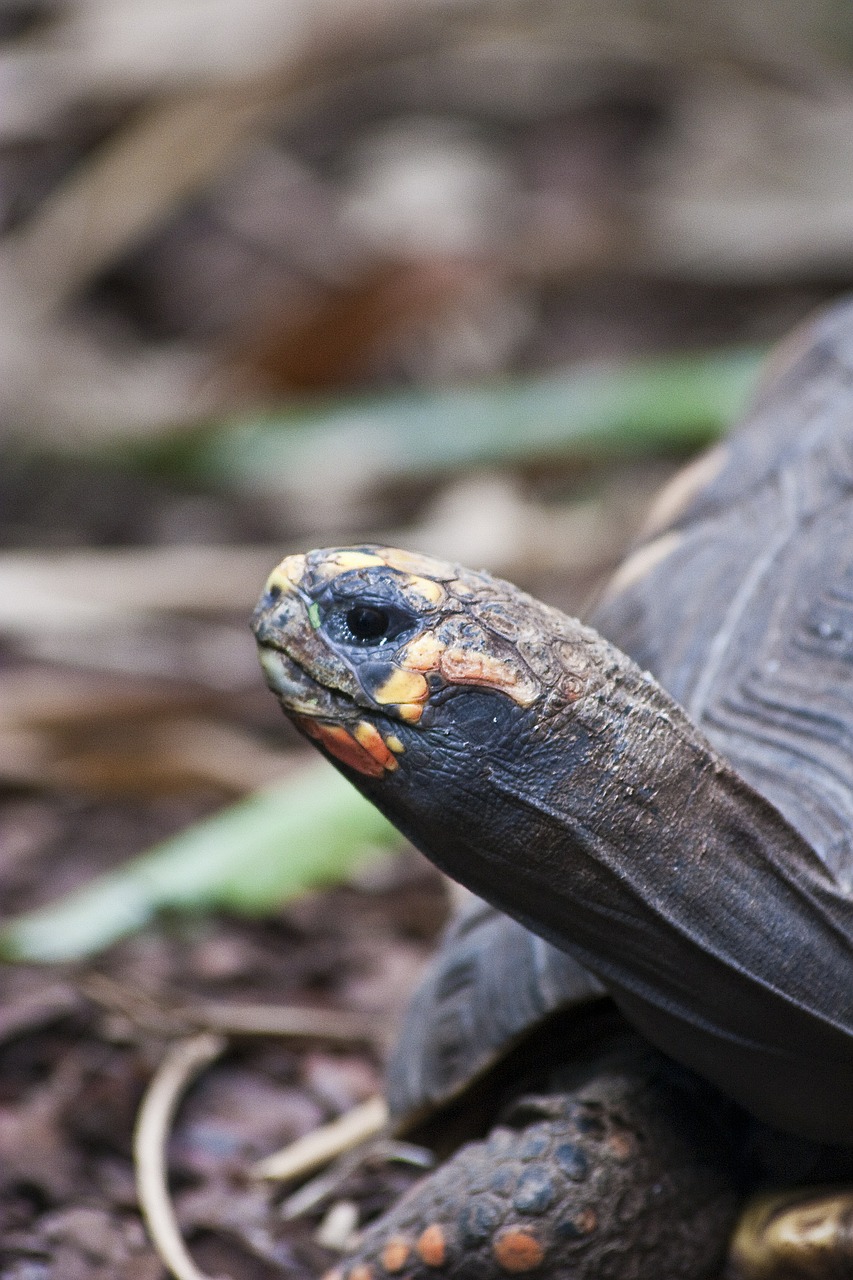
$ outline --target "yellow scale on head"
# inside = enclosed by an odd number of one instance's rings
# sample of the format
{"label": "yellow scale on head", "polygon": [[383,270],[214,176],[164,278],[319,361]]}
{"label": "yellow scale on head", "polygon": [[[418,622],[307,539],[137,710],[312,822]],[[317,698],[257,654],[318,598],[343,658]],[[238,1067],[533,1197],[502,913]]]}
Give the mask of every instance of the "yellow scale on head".
{"label": "yellow scale on head", "polygon": [[334,553],[325,558],[322,564],[322,570],[323,576],[330,578],[354,569],[378,566],[386,563],[378,556],[372,553],[346,549]]}
{"label": "yellow scale on head", "polygon": [[273,570],[269,576],[265,585],[266,592],[276,589],[282,593],[290,591],[301,582],[305,568],[305,556],[300,554],[285,557]]}
{"label": "yellow scale on head", "polygon": [[424,676],[417,672],[394,667],[385,681],[372,695],[379,705],[393,705],[397,707],[399,717],[408,723],[414,723],[421,717],[424,703],[429,695],[429,686]]}
{"label": "yellow scale on head", "polygon": [[403,655],[403,664],[407,670],[419,672],[438,672],[442,656],[446,645],[431,631],[425,631],[409,643]]}
{"label": "yellow scale on head", "polygon": [[446,595],[445,589],[439,582],[416,575],[410,575],[405,579],[403,584],[407,594],[415,594],[436,607],[442,603]]}

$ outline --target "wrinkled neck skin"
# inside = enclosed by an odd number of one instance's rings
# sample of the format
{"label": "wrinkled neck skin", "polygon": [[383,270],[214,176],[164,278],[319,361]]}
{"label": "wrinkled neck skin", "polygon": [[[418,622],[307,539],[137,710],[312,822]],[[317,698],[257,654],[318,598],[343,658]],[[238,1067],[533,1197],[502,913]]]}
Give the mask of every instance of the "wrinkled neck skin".
{"label": "wrinkled neck skin", "polygon": [[[853,913],[813,851],[779,814],[726,765],[667,694],[620,653],[578,622],[572,643],[577,673],[548,688],[533,706],[521,707],[499,692],[466,687],[447,691],[437,699],[429,724],[407,730],[399,770],[377,780],[343,769],[412,841],[447,873],[557,946],[569,951],[604,982],[630,1020],[664,1051],[701,1073],[763,1120],[820,1141],[853,1142],[853,983],[850,979]],[[566,620],[557,614],[564,648]]]}

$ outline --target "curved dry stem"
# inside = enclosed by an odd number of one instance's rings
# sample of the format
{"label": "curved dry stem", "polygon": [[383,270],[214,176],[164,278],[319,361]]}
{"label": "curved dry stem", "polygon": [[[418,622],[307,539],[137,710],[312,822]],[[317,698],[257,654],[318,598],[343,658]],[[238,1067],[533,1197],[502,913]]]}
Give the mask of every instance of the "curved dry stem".
{"label": "curved dry stem", "polygon": [[307,1175],[335,1158],[381,1133],[388,1123],[389,1115],[386,1103],[383,1097],[376,1096],[353,1108],[340,1117],[300,1138],[280,1151],[256,1163],[250,1171],[253,1177],[286,1181]]}
{"label": "curved dry stem", "polygon": [[194,1079],[223,1052],[227,1042],[223,1037],[204,1033],[183,1039],[170,1047],[151,1082],[141,1104],[134,1135],[134,1160],[139,1201],[152,1241],[163,1263],[178,1280],[210,1280],[195,1265],[186,1248],[178,1226],[168,1188],[166,1149],[173,1119],[183,1095]]}

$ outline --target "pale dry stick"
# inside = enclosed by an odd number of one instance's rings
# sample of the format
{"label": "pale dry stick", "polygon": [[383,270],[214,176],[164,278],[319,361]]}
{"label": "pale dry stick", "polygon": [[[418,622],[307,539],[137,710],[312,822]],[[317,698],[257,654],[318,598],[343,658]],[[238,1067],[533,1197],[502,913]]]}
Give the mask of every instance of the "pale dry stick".
{"label": "pale dry stick", "polygon": [[147,1031],[155,1034],[170,1035],[204,1032],[229,1036],[270,1036],[296,1040],[319,1041],[335,1044],[375,1044],[379,1038],[374,1023],[365,1016],[350,1012],[282,1005],[244,1005],[225,1002],[207,1001],[191,1004],[179,1004],[168,1000],[158,1003],[149,996],[101,974],[86,975],[79,985],[83,995],[110,1012],[120,1014]]}
{"label": "pale dry stick", "polygon": [[185,1246],[175,1215],[168,1188],[166,1161],[166,1147],[173,1119],[183,1094],[194,1079],[224,1051],[227,1041],[222,1037],[204,1033],[179,1041],[170,1047],[151,1082],[141,1105],[134,1134],[134,1159],[139,1202],[152,1241],[162,1261],[177,1280],[212,1280],[196,1267]]}
{"label": "pale dry stick", "polygon": [[376,0],[333,0],[305,8],[303,28],[284,46],[278,67],[264,67],[262,73],[221,81],[197,90],[165,96],[143,108],[135,119],[105,143],[52,194],[28,221],[5,237],[5,262],[17,287],[15,295],[27,304],[29,323],[44,323],[99,272],[170,215],[179,204],[215,178],[239,147],[302,89],[315,89],[349,71],[358,56],[372,66],[396,54],[420,52],[453,38],[453,18],[464,20],[488,7],[490,0]]}
{"label": "pale dry stick", "polygon": [[259,584],[287,549],[279,545],[245,544],[228,547],[201,544],[192,546],[70,550],[50,554],[28,551],[11,551],[0,553],[0,626],[6,633],[27,634],[51,601],[53,613],[68,613],[68,621],[62,620],[64,629],[112,622],[128,614],[163,613],[213,613],[253,608]]}
{"label": "pale dry stick", "polygon": [[387,60],[410,41],[434,31],[453,47],[454,32],[447,29],[456,11],[489,19],[490,11],[504,9],[493,0],[287,0],[246,0],[239,6],[222,4],[222,0],[158,0],[63,0],[64,20],[47,23],[36,37],[0,46],[0,144],[55,137],[64,120],[89,103],[127,104],[153,97],[188,95],[201,85],[244,86],[269,75],[289,73],[310,62],[314,75],[335,57],[346,72],[359,58],[372,60],[375,50]]}
{"label": "pale dry stick", "polygon": [[241,141],[271,112],[276,100],[271,83],[219,88],[155,102],[73,174],[27,223],[6,239],[6,254],[34,310],[48,314],[58,308],[100,270],[218,172]]}
{"label": "pale dry stick", "polygon": [[310,1173],[342,1154],[380,1134],[389,1122],[388,1105],[381,1096],[375,1096],[364,1103],[353,1108],[337,1119],[315,1130],[254,1165],[250,1170],[251,1175],[258,1178],[278,1180],[290,1180]]}
{"label": "pale dry stick", "polygon": [[353,1172],[371,1160],[394,1161],[409,1165],[426,1172],[435,1166],[434,1154],[426,1148],[397,1139],[380,1137],[378,1141],[352,1150],[336,1158],[331,1169],[325,1170],[303,1184],[283,1201],[280,1212],[283,1220],[287,1221],[303,1216],[334,1195]]}
{"label": "pale dry stick", "polygon": [[304,1040],[318,1040],[334,1044],[353,1044],[374,1045],[380,1038],[374,1022],[359,1014],[332,1010],[259,1004],[246,1006],[221,1002],[203,1002],[182,1010],[183,1015],[200,1028],[232,1036],[271,1036]]}
{"label": "pale dry stick", "polygon": [[[12,42],[0,52],[1,91],[0,141],[30,139],[74,111],[79,102],[126,101],[215,80],[234,82],[289,61],[328,16],[317,0],[245,0],[241,6],[224,6],[220,0],[194,0],[193,4],[145,0],[65,1],[35,38]],[[500,44],[523,48],[524,38],[534,47],[561,51],[567,76],[592,62],[631,66],[692,65],[698,60],[738,67],[739,75],[819,90],[849,58],[837,19],[837,0],[787,7],[780,22],[778,0],[719,1],[710,14],[706,5],[673,0],[651,7],[638,0],[601,0],[593,7],[583,0],[549,0],[547,4],[492,3],[484,11],[472,37],[487,41],[498,22]],[[335,0],[334,9],[342,9],[347,0]]]}
{"label": "pale dry stick", "polygon": [[325,1168],[300,1186],[281,1203],[280,1213],[283,1221],[292,1221],[316,1209],[321,1203],[329,1201],[339,1190],[350,1176],[361,1167],[365,1160],[364,1151],[356,1148],[339,1156],[330,1167]]}
{"label": "pale dry stick", "polygon": [[81,103],[106,102],[117,105],[142,100],[145,96],[174,94],[212,83],[240,83],[293,60],[322,17],[322,0],[244,0],[239,6],[215,0],[93,0],[64,0],[56,14],[28,39],[0,44],[0,82],[3,108],[0,112],[0,142],[54,136],[64,118],[73,118]]}

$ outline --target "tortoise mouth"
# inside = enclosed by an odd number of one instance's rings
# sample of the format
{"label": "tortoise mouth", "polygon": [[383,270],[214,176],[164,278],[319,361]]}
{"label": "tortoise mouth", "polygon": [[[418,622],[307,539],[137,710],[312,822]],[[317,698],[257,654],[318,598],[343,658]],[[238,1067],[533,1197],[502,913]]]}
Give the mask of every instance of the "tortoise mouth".
{"label": "tortoise mouth", "polygon": [[357,706],[358,692],[355,680],[321,638],[312,619],[312,602],[300,592],[290,591],[285,594],[265,595],[258,604],[252,619],[252,628],[258,648],[259,659],[268,685],[286,712],[291,715],[340,721],[355,718],[359,713]]}
{"label": "tortoise mouth", "polygon": [[299,730],[313,740],[337,762],[360,774],[379,779],[398,768],[397,756],[405,747],[395,733],[378,728],[370,714],[345,692],[321,684],[308,673],[297,659],[277,645],[259,644],[259,657],[269,686],[276,695],[283,709]]}
{"label": "tortoise mouth", "polygon": [[360,713],[353,700],[342,690],[330,688],[316,680],[301,663],[283,648],[264,643],[258,645],[259,658],[268,686],[288,713],[318,719],[331,719],[337,721],[356,718]]}

